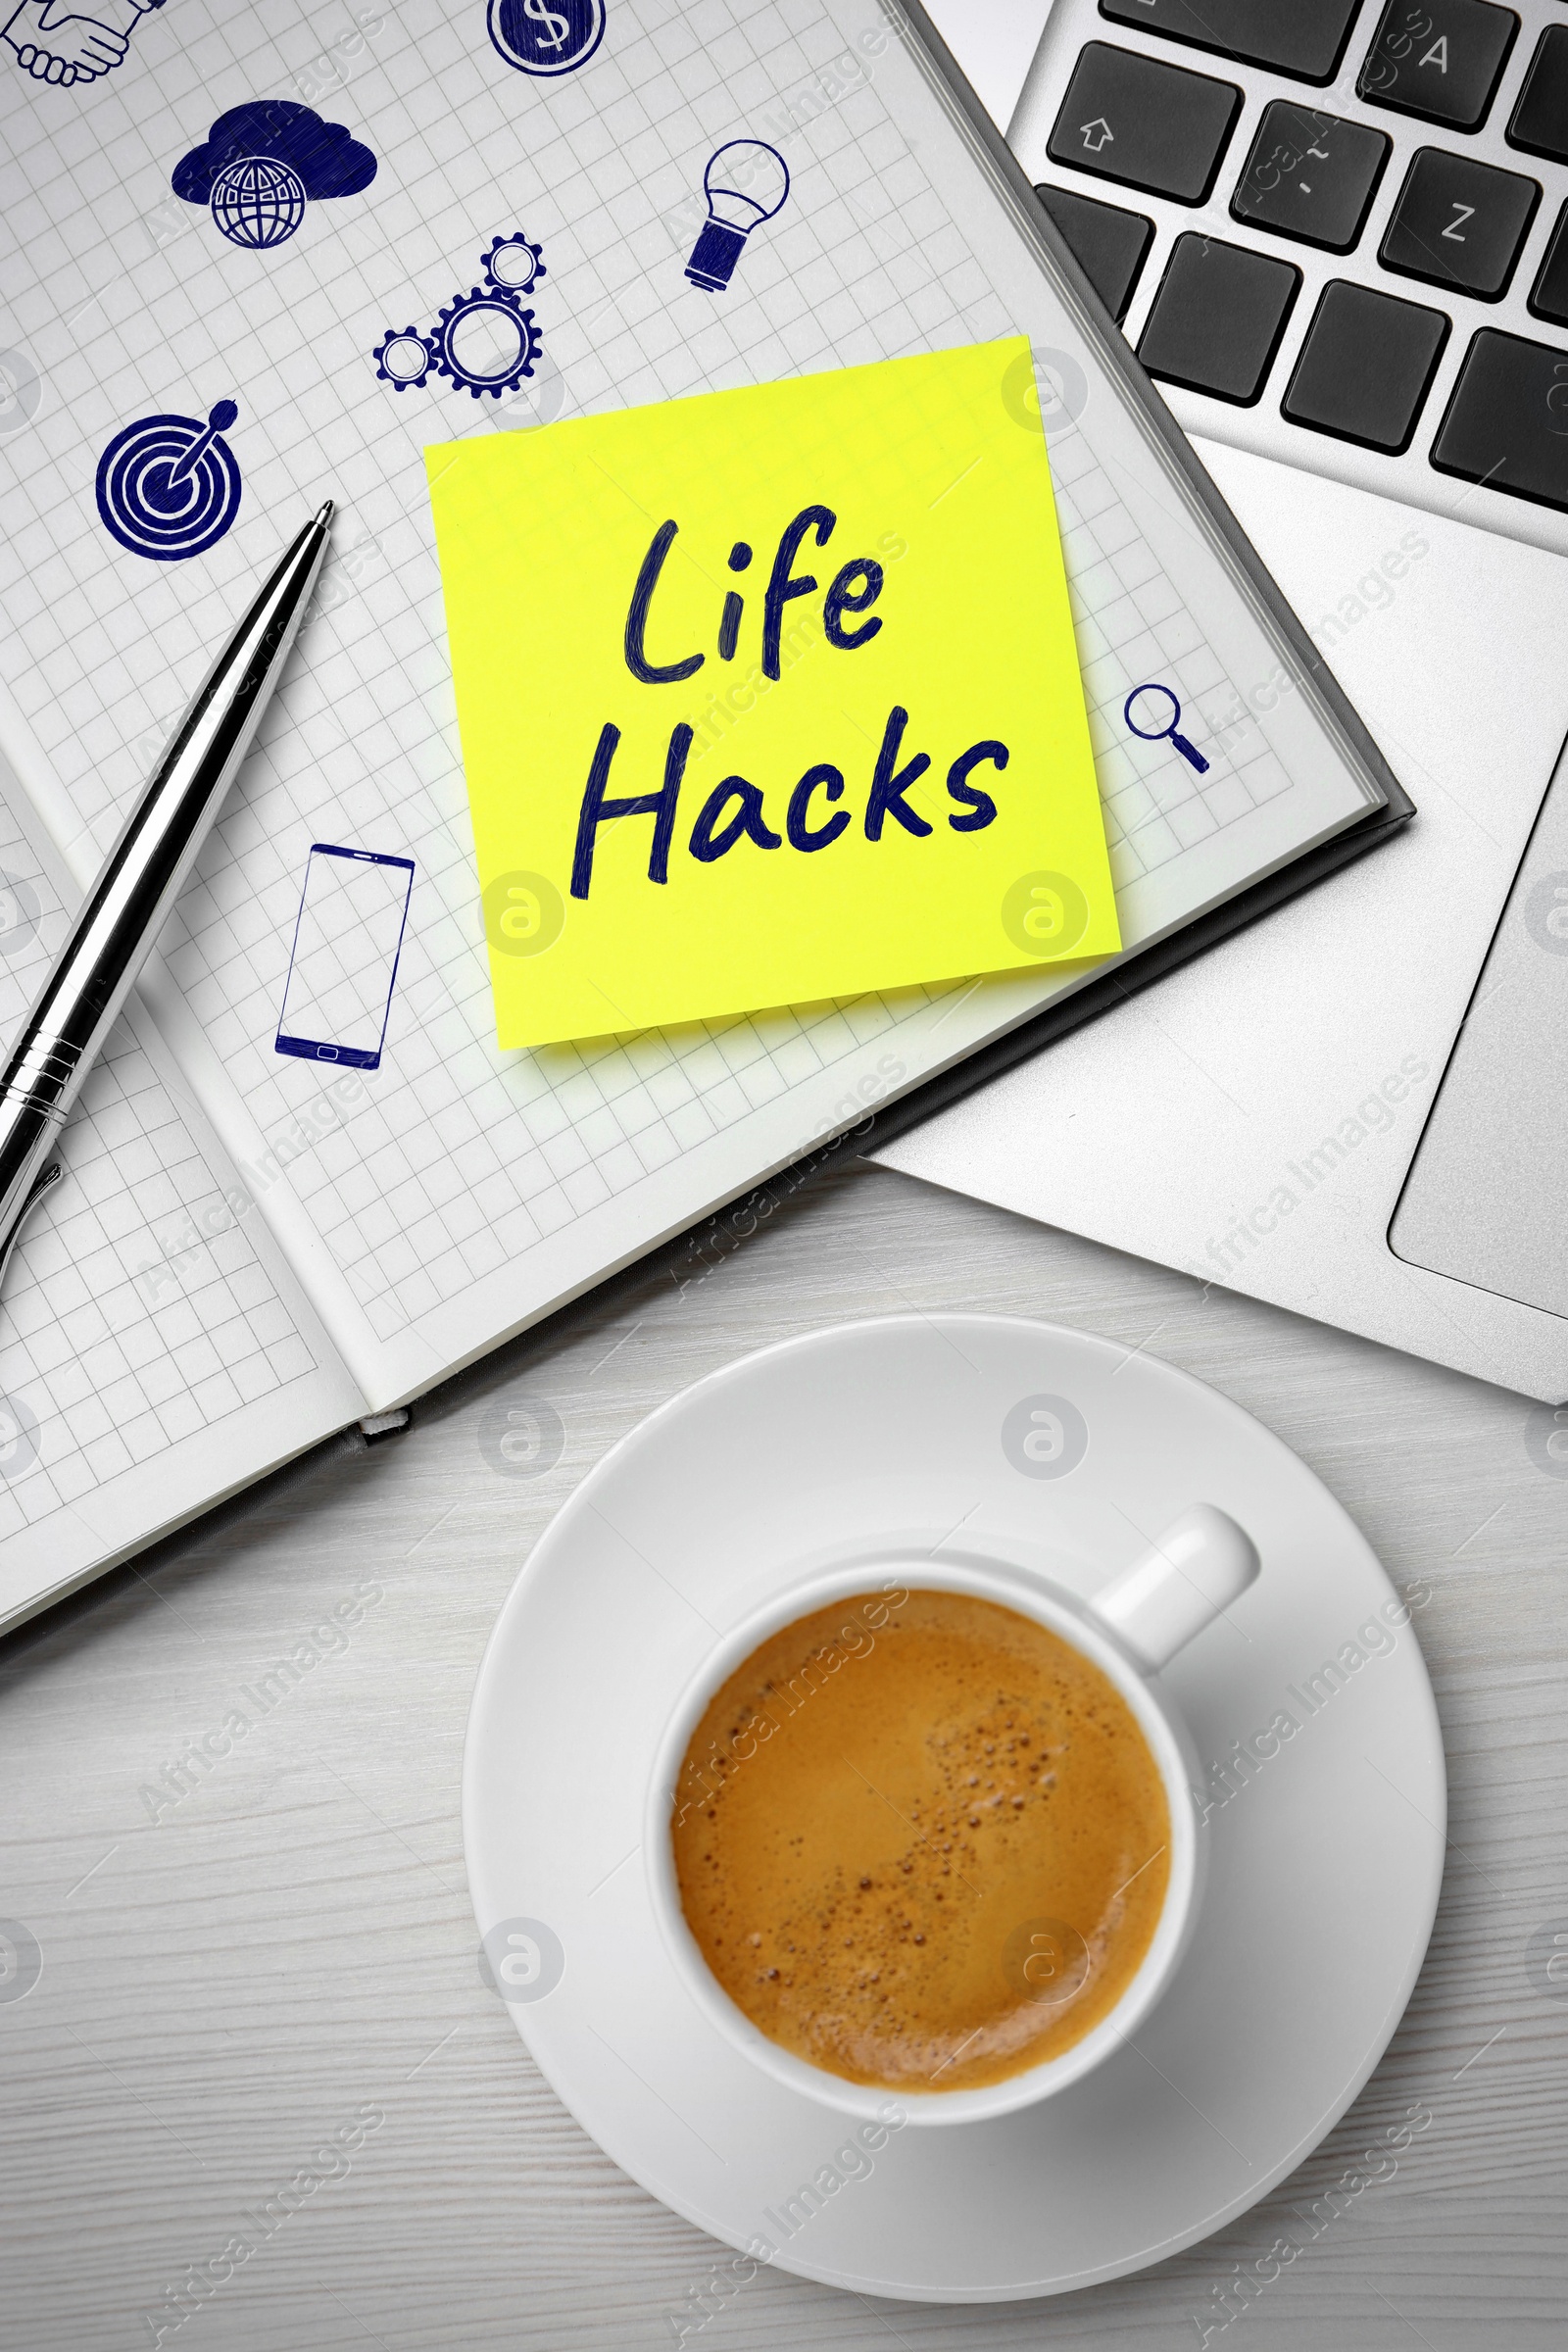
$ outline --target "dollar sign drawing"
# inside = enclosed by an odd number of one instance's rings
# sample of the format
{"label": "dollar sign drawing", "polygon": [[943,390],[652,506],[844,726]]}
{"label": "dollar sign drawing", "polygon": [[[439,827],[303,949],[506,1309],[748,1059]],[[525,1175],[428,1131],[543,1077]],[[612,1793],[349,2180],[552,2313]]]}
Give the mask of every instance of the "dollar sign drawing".
{"label": "dollar sign drawing", "polygon": [[569,19],[549,7],[548,0],[523,0],[523,14],[528,19],[553,28],[539,36],[540,46],[558,49],[566,41],[571,29]]}

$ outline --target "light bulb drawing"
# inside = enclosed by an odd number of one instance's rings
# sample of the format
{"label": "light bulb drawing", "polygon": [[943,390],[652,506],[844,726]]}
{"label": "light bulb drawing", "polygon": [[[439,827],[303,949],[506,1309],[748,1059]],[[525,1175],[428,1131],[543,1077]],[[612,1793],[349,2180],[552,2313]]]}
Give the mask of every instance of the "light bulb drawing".
{"label": "light bulb drawing", "polygon": [[685,275],[694,284],[713,293],[725,291],[751,232],[779,212],[789,195],[790,173],[783,158],[770,144],[750,139],[733,139],[710,156],[703,180],[709,213],[686,266]]}

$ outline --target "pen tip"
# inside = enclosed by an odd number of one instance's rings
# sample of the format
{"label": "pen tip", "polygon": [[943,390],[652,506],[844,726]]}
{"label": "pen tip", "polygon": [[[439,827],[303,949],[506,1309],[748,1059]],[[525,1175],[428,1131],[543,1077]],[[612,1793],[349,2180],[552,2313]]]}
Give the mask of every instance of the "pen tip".
{"label": "pen tip", "polygon": [[328,498],[321,506],[315,518],[316,524],[323,526],[329,522],[334,511],[334,502]]}

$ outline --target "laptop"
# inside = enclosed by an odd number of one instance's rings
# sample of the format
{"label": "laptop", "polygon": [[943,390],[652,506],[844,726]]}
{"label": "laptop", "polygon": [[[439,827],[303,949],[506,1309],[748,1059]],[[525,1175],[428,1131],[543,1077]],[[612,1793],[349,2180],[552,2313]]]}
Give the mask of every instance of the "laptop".
{"label": "laptop", "polygon": [[[1421,811],[1402,838],[1160,985],[901,1136],[882,1122],[875,1155],[891,1164],[1552,1401],[1568,1396],[1568,1215],[1560,1174],[1568,1142],[1568,9],[1547,0],[1060,0],[1033,9],[1039,36],[1005,129],[1045,207],[1213,474]],[[970,69],[996,111],[1017,7]],[[956,9],[937,10],[963,63],[971,39]]]}

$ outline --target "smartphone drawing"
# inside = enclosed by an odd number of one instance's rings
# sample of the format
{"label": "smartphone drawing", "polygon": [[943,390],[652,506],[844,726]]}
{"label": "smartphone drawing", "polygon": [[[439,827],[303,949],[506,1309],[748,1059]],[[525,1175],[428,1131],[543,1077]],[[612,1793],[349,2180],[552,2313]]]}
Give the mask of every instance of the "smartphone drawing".
{"label": "smartphone drawing", "polygon": [[411,858],[316,843],[310,850],[275,1043],[278,1054],[372,1071],[380,1062],[415,870]]}

